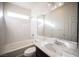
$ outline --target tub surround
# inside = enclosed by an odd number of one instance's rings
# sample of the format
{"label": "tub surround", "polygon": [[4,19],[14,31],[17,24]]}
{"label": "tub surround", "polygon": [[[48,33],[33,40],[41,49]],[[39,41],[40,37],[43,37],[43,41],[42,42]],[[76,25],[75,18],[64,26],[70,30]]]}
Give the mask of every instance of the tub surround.
{"label": "tub surround", "polygon": [[[28,39],[30,40],[16,42],[16,43],[9,44],[5,46],[5,48],[0,49],[0,55],[2,55],[12,52],[16,51],[20,49],[25,48],[29,46],[34,45],[33,40]],[[7,50],[7,48],[8,48],[8,49]]]}
{"label": "tub surround", "polygon": [[61,39],[55,38],[48,38],[44,40],[44,36],[42,40],[42,38],[40,39],[36,39],[36,41],[35,45],[46,54],[51,57],[74,57],[79,56],[79,49],[77,49],[77,45],[76,42],[69,41]]}
{"label": "tub surround", "polygon": [[34,46],[35,45],[32,45],[25,47],[11,52],[1,55],[0,56],[1,57],[26,57],[24,55],[24,51],[29,48]]}

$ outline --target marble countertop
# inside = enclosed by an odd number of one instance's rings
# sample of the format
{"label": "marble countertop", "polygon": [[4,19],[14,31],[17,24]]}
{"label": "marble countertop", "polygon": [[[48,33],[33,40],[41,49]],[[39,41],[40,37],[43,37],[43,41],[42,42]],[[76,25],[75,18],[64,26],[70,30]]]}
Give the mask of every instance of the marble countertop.
{"label": "marble countertop", "polygon": [[52,57],[75,57],[79,56],[79,49],[77,49],[77,46],[75,42],[68,41],[64,40],[61,39],[61,40],[57,38],[49,38],[44,40],[42,39],[38,39],[35,41],[35,45],[45,53],[49,56]]}

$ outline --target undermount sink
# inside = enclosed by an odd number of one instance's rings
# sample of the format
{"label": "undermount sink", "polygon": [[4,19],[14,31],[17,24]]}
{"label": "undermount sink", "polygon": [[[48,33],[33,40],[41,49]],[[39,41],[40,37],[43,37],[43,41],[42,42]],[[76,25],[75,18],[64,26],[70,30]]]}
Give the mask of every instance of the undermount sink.
{"label": "undermount sink", "polygon": [[43,46],[44,46],[49,49],[52,50],[54,49],[55,52],[55,49],[53,48],[58,47],[62,47],[67,48],[66,43],[56,40],[54,42],[50,41],[51,42],[43,42]]}
{"label": "undermount sink", "polygon": [[53,46],[54,45],[65,47],[66,47],[67,43],[65,42],[60,41],[56,40],[53,42],[49,42],[46,44],[45,45]]}
{"label": "undermount sink", "polygon": [[49,43],[51,44],[46,44],[45,47],[51,51],[54,50],[52,51],[56,52],[55,47],[54,49],[53,44]]}
{"label": "undermount sink", "polygon": [[46,47],[53,55],[54,56],[62,56],[62,52],[61,48],[60,48],[55,45],[51,43],[49,43],[45,45],[45,49]]}

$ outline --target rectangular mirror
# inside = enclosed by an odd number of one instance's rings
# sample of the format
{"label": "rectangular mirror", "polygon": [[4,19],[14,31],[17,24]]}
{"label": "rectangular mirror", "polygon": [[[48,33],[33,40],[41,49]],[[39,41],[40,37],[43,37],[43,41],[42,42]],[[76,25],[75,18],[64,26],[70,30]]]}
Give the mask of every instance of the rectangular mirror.
{"label": "rectangular mirror", "polygon": [[38,21],[38,36],[42,36],[50,38],[57,38],[66,40],[70,41],[77,42],[77,4],[75,1],[74,3],[72,2],[68,3],[65,3],[61,4],[61,7],[60,4],[55,3],[58,5],[55,5],[55,8],[53,5],[52,10],[50,10],[47,14],[39,16]]}

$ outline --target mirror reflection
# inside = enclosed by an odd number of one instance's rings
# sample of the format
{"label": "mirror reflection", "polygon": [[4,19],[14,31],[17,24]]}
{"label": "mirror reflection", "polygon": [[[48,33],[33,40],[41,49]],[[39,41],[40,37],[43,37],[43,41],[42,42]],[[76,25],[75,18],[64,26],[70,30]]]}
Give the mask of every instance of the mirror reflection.
{"label": "mirror reflection", "polygon": [[[50,8],[51,7],[49,12],[43,15],[38,16],[38,36],[46,37],[50,38],[54,38],[63,39],[69,41],[77,42],[77,3],[55,3],[54,6],[53,3],[49,3]],[[53,6],[52,8],[52,4]]]}

